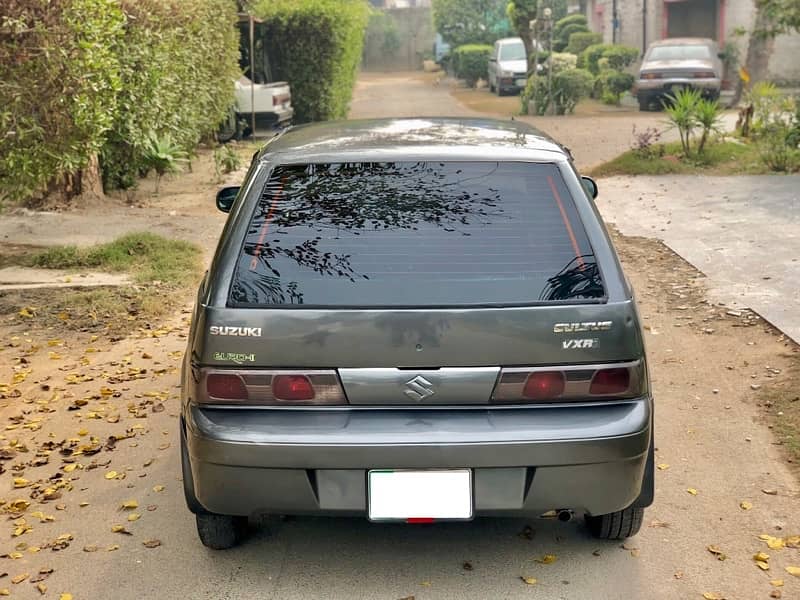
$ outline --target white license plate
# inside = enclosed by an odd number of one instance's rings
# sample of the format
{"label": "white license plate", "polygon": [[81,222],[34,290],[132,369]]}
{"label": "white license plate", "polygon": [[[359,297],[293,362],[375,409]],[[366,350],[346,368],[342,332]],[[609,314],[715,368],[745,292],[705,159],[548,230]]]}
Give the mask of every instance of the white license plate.
{"label": "white license plate", "polygon": [[396,520],[424,522],[430,520],[470,520],[473,516],[472,472],[468,469],[415,471],[403,470],[372,470],[368,472],[368,518],[372,521],[392,521]]}
{"label": "white license plate", "polygon": [[521,87],[522,88],[526,87],[527,83],[527,80],[525,79],[517,79],[515,83],[517,87]]}

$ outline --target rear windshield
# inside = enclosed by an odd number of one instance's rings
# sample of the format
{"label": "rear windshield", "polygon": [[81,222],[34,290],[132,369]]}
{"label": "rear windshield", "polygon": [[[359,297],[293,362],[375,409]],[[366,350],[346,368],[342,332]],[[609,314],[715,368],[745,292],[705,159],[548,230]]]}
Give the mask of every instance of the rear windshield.
{"label": "rear windshield", "polygon": [[704,45],[676,45],[674,46],[657,46],[652,48],[648,60],[707,60],[711,58],[711,53],[709,47]]}
{"label": "rear windshield", "polygon": [[285,165],[274,169],[251,219],[231,286],[229,303],[234,306],[417,307],[523,304],[598,299],[606,295],[594,257],[574,205],[556,166],[549,164],[481,162],[412,162]]}

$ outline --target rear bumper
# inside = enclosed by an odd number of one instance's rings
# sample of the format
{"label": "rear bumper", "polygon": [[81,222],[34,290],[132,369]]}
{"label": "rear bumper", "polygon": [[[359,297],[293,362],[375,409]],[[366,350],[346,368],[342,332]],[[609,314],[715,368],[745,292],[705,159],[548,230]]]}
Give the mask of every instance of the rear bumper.
{"label": "rear bumper", "polygon": [[[289,107],[276,107],[271,111],[255,113],[257,127],[272,127],[289,123],[293,117],[293,109],[290,105]],[[247,112],[237,112],[237,118],[244,120],[249,124],[252,117],[251,113]]]}
{"label": "rear bumper", "polygon": [[718,96],[721,88],[721,79],[698,79],[676,78],[673,79],[645,80],[643,79],[637,80],[635,88],[636,94],[640,97],[644,96],[653,98],[666,96],[674,93],[672,88],[680,88],[682,87],[699,90],[703,95],[711,97]]}
{"label": "rear bumper", "polygon": [[608,405],[491,409],[236,410],[201,409],[191,404],[184,412],[186,440],[194,496],[205,509],[221,514],[248,515],[255,513],[356,515],[366,513],[366,471],[375,468],[418,469],[467,467],[473,469],[476,515],[536,515],[555,508],[568,508],[600,515],[627,507],[639,496],[651,438],[651,400],[645,398]]}

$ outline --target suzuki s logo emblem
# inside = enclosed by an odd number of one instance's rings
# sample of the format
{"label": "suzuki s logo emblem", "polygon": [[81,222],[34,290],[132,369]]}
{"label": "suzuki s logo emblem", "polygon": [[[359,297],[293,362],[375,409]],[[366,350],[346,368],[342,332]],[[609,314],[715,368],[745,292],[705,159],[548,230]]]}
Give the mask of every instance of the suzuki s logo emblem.
{"label": "suzuki s logo emblem", "polygon": [[404,394],[409,398],[415,401],[419,402],[435,394],[435,390],[433,388],[433,384],[423,377],[419,375],[405,383],[405,387]]}

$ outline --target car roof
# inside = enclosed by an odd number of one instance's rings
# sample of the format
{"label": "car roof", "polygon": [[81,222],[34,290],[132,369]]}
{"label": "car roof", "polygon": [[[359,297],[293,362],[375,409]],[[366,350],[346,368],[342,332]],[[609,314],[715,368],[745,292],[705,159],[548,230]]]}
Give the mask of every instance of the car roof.
{"label": "car roof", "polygon": [[666,38],[652,43],[651,46],[667,46],[690,45],[713,45],[717,43],[709,38]]}
{"label": "car roof", "polygon": [[496,41],[497,45],[498,44],[522,43],[524,41],[519,37],[511,37],[507,38],[503,38]]}
{"label": "car roof", "polygon": [[261,161],[281,164],[318,162],[396,160],[516,160],[546,162],[561,162],[571,159],[569,151],[538,129],[519,121],[478,118],[424,118],[390,118],[324,122],[291,127],[269,141],[258,156]]}

